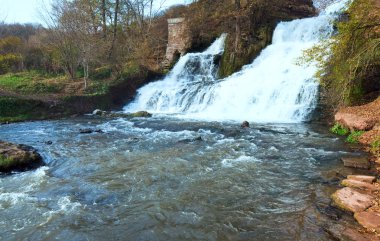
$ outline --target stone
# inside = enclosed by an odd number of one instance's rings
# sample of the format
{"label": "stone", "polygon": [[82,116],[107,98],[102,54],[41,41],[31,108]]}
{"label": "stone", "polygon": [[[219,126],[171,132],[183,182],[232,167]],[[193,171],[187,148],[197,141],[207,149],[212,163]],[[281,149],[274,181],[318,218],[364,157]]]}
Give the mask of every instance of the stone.
{"label": "stone", "polygon": [[358,175],[349,175],[348,174],[347,179],[352,180],[360,181],[362,182],[371,183],[375,182],[376,178],[375,176]]}
{"label": "stone", "polygon": [[369,117],[365,117],[358,115],[350,113],[338,112],[335,116],[335,122],[336,122],[350,129],[351,130],[371,130],[375,125],[377,121],[373,118]]}
{"label": "stone", "polygon": [[358,189],[367,190],[372,192],[376,191],[380,191],[380,187],[378,187],[369,183],[356,180],[350,179],[346,179],[341,182],[341,185],[348,187],[356,188]]}
{"label": "stone", "polygon": [[335,205],[340,208],[347,211],[355,213],[356,212],[360,212],[365,210],[371,206],[373,201],[375,200],[373,196],[366,194],[361,193],[349,187],[345,187],[345,188],[339,190],[335,192],[332,196]]}
{"label": "stone", "polygon": [[365,233],[359,232],[356,228],[350,227],[345,226],[337,224],[330,224],[325,228],[324,228],[327,233],[331,235],[333,239],[331,240],[348,241],[373,241],[378,240],[374,234]]}
{"label": "stone", "polygon": [[370,163],[368,159],[369,158],[363,157],[342,157],[341,159],[343,162],[345,167],[349,167],[365,169],[369,169],[370,167]]}
{"label": "stone", "polygon": [[93,129],[88,128],[84,129],[81,129],[79,130],[80,134],[90,134],[94,132],[99,133],[105,133],[100,129]]}
{"label": "stone", "polygon": [[105,112],[99,109],[95,109],[97,110],[94,110],[92,114],[95,115],[101,115]]}
{"label": "stone", "polygon": [[131,117],[151,117],[152,115],[152,114],[146,111],[140,111],[136,112],[128,115]]}
{"label": "stone", "polygon": [[40,166],[44,165],[42,158],[38,152],[33,147],[25,145],[19,144],[14,144],[6,142],[0,141],[0,172],[6,172],[6,173],[14,171],[21,171],[28,170],[40,167]]}
{"label": "stone", "polygon": [[376,230],[375,231],[379,233],[380,233],[380,213],[378,212],[359,212],[354,214],[354,216],[358,223],[370,231]]}
{"label": "stone", "polygon": [[250,126],[249,122],[248,121],[244,121],[241,125],[242,128],[249,128]]}

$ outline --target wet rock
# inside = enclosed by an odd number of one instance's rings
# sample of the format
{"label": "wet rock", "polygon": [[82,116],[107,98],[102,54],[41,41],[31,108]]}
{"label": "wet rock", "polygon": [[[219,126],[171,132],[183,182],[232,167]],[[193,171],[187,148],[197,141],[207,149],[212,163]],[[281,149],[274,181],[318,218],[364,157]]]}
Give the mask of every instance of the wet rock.
{"label": "wet rock", "polygon": [[344,211],[341,210],[336,207],[330,205],[325,203],[317,203],[316,206],[317,210],[322,214],[333,220],[337,220],[341,219],[342,215],[343,215]]}
{"label": "wet rock", "polygon": [[374,202],[374,197],[370,195],[361,193],[349,187],[345,187],[345,188],[339,190],[335,192],[332,196],[335,205],[340,208],[347,211],[355,213],[355,212],[359,212],[363,211],[372,205],[373,200]]}
{"label": "wet rock", "polygon": [[342,157],[341,159],[343,162],[345,167],[350,167],[364,169],[368,169],[370,168],[370,164],[369,160],[365,157]]}
{"label": "wet rock", "polygon": [[95,115],[103,117],[114,118],[122,118],[141,117],[151,117],[152,115],[152,114],[146,111],[141,111],[133,113],[125,113],[115,112],[103,111],[99,109],[95,109],[92,114]]}
{"label": "wet rock", "polygon": [[21,171],[28,170],[40,167],[44,164],[40,155],[33,147],[25,145],[19,145],[6,142],[0,141],[0,172],[4,172]]}
{"label": "wet rock", "polygon": [[341,185],[348,187],[355,188],[363,190],[367,190],[372,192],[376,191],[380,191],[380,187],[378,187],[369,183],[356,180],[348,179],[346,179],[341,182]]}
{"label": "wet rock", "polygon": [[94,110],[92,114],[95,115],[101,116],[105,114],[106,112],[99,109],[95,109],[97,110]]}
{"label": "wet rock", "polygon": [[52,145],[54,143],[51,141],[46,141],[45,144],[48,145]]}
{"label": "wet rock", "polygon": [[330,226],[324,228],[325,231],[332,236],[333,240],[346,241],[368,241],[377,240],[375,236],[370,234],[362,233],[358,231],[354,228],[348,227],[343,226],[343,225],[334,224],[332,225],[328,225]]}
{"label": "wet rock", "polygon": [[80,129],[79,132],[81,134],[90,134],[95,132],[98,133],[105,133],[100,129],[93,129],[88,128],[84,129]]}
{"label": "wet rock", "polygon": [[372,183],[376,180],[376,177],[374,176],[358,175],[349,175],[348,174],[347,179],[352,180],[353,180],[369,183],[371,184]]}
{"label": "wet rock", "polygon": [[188,139],[179,140],[178,143],[190,143],[194,142],[203,141],[202,137],[200,136],[197,137]]}
{"label": "wet rock", "polygon": [[250,126],[249,122],[248,121],[244,121],[241,125],[242,128],[249,128]]}
{"label": "wet rock", "polygon": [[354,217],[358,222],[362,226],[370,231],[376,230],[375,231],[379,233],[380,233],[380,213],[378,212],[358,212],[360,213],[355,213]]}
{"label": "wet rock", "polygon": [[161,213],[156,213],[155,217],[156,217],[157,220],[161,221],[165,221],[166,219],[166,217]]}
{"label": "wet rock", "polygon": [[141,111],[137,112],[129,114],[131,117],[151,117],[152,115],[152,114],[146,111]]}

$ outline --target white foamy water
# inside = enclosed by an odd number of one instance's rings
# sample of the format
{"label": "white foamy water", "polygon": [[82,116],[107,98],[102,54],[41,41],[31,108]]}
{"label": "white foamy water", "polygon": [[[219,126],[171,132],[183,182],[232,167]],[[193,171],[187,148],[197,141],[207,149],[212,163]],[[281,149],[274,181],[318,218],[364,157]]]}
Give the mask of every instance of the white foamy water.
{"label": "white foamy water", "polygon": [[263,50],[259,57],[251,64],[246,66],[240,71],[227,78],[219,80],[216,78],[217,68],[215,64],[217,57],[223,54],[225,35],[216,40],[204,53],[193,53],[183,56],[168,75],[163,80],[149,84],[139,90],[136,100],[124,108],[126,112],[133,111],[146,110],[153,113],[175,114],[183,117],[210,120],[241,120],[245,119],[260,122],[300,122],[308,119],[317,104],[318,84],[313,76],[317,70],[316,65],[302,66],[296,64],[298,58],[302,56],[304,51],[322,40],[328,39],[333,33],[333,21],[342,10],[346,7],[349,0],[344,0],[332,4],[324,10],[316,17],[279,23],[275,30],[272,44]]}

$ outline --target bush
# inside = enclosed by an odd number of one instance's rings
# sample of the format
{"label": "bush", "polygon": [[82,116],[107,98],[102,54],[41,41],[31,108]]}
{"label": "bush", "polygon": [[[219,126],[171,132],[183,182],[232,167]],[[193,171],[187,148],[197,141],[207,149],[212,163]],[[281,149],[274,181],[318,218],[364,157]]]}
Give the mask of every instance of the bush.
{"label": "bush", "polygon": [[91,74],[90,78],[96,80],[101,80],[106,79],[111,77],[111,73],[112,73],[111,69],[107,66],[105,66],[95,69],[93,73]]}
{"label": "bush", "polygon": [[338,135],[343,136],[344,136],[350,133],[349,129],[346,128],[337,123],[331,128],[330,127],[330,132],[331,132]]}
{"label": "bush", "polygon": [[380,137],[378,137],[371,143],[370,148],[371,153],[373,153],[375,155],[380,156]]}
{"label": "bush", "polygon": [[353,133],[352,131],[346,139],[346,142],[351,143],[358,143],[359,137],[365,133],[365,131],[353,131]]}

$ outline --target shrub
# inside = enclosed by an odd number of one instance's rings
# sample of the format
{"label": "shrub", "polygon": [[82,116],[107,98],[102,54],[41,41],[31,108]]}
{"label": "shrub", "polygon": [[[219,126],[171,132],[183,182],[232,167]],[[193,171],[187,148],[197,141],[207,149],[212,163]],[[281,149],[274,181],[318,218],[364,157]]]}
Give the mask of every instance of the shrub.
{"label": "shrub", "polygon": [[338,135],[343,136],[344,136],[350,133],[349,129],[346,128],[337,123],[331,128],[330,127],[330,132],[331,132]]}
{"label": "shrub", "polygon": [[358,141],[359,137],[365,133],[365,131],[353,131],[353,133],[352,131],[346,139],[346,142],[351,143],[358,143]]}
{"label": "shrub", "polygon": [[380,156],[380,136],[376,138],[370,145],[370,149],[371,153],[373,153],[375,155]]}

